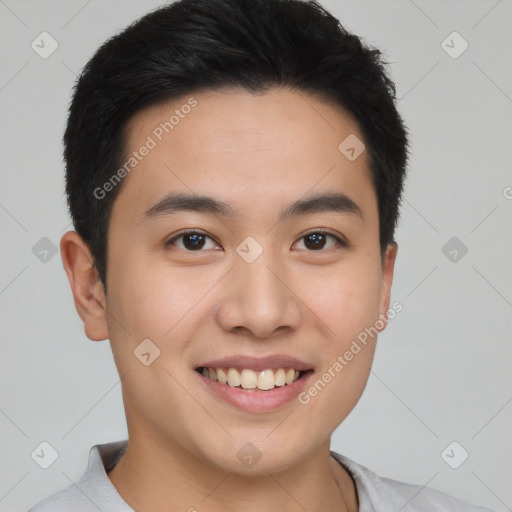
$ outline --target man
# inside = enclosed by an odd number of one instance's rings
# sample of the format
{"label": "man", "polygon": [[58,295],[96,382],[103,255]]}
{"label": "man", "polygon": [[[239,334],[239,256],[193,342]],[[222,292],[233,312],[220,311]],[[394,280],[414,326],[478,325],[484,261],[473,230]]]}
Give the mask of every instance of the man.
{"label": "man", "polygon": [[370,373],[377,337],[396,308],[390,297],[397,246],[394,237],[407,160],[407,132],[394,104],[394,86],[385,71],[379,51],[365,46],[317,3],[294,0],[182,0],[152,12],[104,44],[86,66],[77,83],[64,136],[68,203],[76,231],[67,232],[61,239],[61,255],[86,335],[93,341],[109,339],[120,378],[130,439],[92,447],[88,470],[79,482],[40,502],[32,511],[221,511],[476,511],[490,510],[468,504],[437,491],[379,477],[370,470],[330,449],[330,436],[360,400]]}

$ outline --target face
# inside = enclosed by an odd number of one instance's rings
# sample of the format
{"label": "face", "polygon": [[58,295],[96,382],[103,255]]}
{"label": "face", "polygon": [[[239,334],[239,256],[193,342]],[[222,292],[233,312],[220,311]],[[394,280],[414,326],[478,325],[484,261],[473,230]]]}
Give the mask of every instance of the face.
{"label": "face", "polygon": [[[136,152],[113,206],[108,236],[107,291],[104,338],[109,337],[122,384],[130,436],[158,438],[168,447],[237,473],[249,472],[240,457],[252,450],[262,456],[251,472],[276,471],[289,467],[319,449],[354,407],[365,388],[374,354],[376,338],[369,337],[357,352],[352,342],[368,327],[383,328],[382,318],[387,311],[396,246],[390,245],[383,261],[380,256],[377,199],[370,177],[367,154],[340,150],[339,145],[349,136],[364,140],[355,120],[345,111],[308,95],[279,89],[259,95],[233,90],[197,93],[142,111],[130,120],[128,134],[129,156]],[[302,368],[299,380],[264,391],[244,391],[205,377],[196,369],[210,364],[247,370],[276,369]],[[210,202],[184,201],[185,197],[210,197]],[[331,195],[331,200],[308,201],[322,195]],[[245,371],[246,384],[255,376]],[[264,372],[263,388],[270,372]],[[239,360],[219,361],[230,356]],[[181,193],[182,201],[171,200]]]}

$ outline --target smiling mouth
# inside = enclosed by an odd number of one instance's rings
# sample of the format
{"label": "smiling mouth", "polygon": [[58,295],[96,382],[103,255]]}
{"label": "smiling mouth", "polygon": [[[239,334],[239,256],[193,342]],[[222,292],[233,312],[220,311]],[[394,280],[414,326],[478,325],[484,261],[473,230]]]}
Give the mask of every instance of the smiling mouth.
{"label": "smiling mouth", "polygon": [[312,373],[312,370],[303,371],[292,368],[282,368],[268,369],[260,371],[255,371],[251,369],[223,368],[215,368],[199,367],[194,370],[201,374],[205,377],[218,382],[227,386],[250,391],[269,391],[278,387],[283,387],[288,386],[300,379],[306,374]]}

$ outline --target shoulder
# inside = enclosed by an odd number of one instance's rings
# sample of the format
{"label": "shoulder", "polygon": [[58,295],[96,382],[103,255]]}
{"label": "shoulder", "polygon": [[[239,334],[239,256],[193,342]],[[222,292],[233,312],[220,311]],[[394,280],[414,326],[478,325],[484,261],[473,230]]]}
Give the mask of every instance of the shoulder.
{"label": "shoulder", "polygon": [[381,478],[382,486],[386,493],[393,499],[392,503],[398,502],[404,507],[402,512],[496,512],[489,508],[468,503],[448,494],[429,487],[411,484],[387,478]]}
{"label": "shoulder", "polygon": [[32,507],[28,512],[97,512],[101,510],[109,510],[117,512],[133,512],[133,509],[126,504],[108,478],[107,473],[115,465],[126,449],[127,441],[117,441],[93,446],[89,452],[89,459],[87,469],[77,481],[61,490],[52,494]]}
{"label": "shoulder", "polygon": [[448,494],[429,487],[407,483],[379,476],[369,469],[331,450],[331,455],[344,466],[347,471],[352,475],[356,484],[360,502],[360,509],[371,512],[389,512],[397,510],[404,512],[496,512],[491,509],[482,506],[474,505],[458,499]]}
{"label": "shoulder", "polygon": [[80,490],[76,485],[73,484],[47,497],[32,507],[28,512],[67,512],[71,511],[78,512],[86,512],[93,511],[97,512],[97,508],[91,500],[84,494]]}

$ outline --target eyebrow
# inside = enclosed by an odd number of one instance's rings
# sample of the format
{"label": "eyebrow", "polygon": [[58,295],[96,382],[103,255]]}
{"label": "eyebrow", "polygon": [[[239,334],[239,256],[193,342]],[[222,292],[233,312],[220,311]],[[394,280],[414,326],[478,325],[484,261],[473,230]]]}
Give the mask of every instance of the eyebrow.
{"label": "eyebrow", "polygon": [[[190,211],[232,218],[238,216],[238,211],[230,205],[226,203],[207,196],[180,193],[176,194],[170,193],[144,212],[143,218],[147,220],[157,217],[171,215],[181,211]],[[335,212],[358,215],[364,221],[362,212],[358,205],[348,196],[340,192],[318,194],[293,202],[280,212],[279,219],[280,221],[293,217],[309,213],[330,212]]]}

